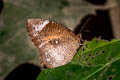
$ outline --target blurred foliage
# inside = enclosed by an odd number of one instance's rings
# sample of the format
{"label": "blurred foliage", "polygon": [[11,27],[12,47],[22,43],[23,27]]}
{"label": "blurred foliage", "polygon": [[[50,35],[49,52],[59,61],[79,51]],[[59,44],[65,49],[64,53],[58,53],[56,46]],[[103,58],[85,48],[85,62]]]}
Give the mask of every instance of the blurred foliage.
{"label": "blurred foliage", "polygon": [[113,40],[109,42],[109,41],[102,40],[98,41],[99,40],[95,39],[89,42],[87,41],[84,42],[84,46],[79,49],[77,54],[75,55],[73,61],[68,64],[61,67],[59,67],[52,69],[43,69],[39,76],[38,76],[37,80],[119,80],[120,76],[120,44],[120,40]]}

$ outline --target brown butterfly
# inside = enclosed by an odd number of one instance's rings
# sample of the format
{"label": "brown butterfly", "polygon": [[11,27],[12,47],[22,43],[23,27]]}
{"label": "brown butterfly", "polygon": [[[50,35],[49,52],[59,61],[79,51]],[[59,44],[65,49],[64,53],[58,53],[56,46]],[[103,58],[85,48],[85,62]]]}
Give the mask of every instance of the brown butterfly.
{"label": "brown butterfly", "polygon": [[33,42],[37,48],[38,49],[40,58],[45,66],[48,68],[52,68],[64,65],[71,61],[76,52],[79,47],[80,43],[80,37],[75,35],[74,32],[73,32],[69,29],[60,24],[55,23],[57,22],[47,20],[39,19],[28,19],[27,22],[27,30]]}

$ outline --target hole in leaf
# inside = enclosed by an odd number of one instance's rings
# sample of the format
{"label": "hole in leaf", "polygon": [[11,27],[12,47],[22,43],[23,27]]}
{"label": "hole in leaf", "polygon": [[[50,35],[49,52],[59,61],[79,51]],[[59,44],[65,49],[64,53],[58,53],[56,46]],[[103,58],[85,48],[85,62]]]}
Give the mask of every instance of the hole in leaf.
{"label": "hole in leaf", "polygon": [[112,76],[111,76],[107,78],[109,79],[107,80],[112,80]]}
{"label": "hole in leaf", "polygon": [[88,61],[88,58],[86,58],[86,61]]}
{"label": "hole in leaf", "polygon": [[91,64],[89,61],[88,65],[90,66]]}
{"label": "hole in leaf", "polygon": [[99,54],[97,50],[95,54],[98,55]]}
{"label": "hole in leaf", "polygon": [[91,59],[94,59],[94,56],[91,56]]}
{"label": "hole in leaf", "polygon": [[84,51],[84,48],[81,48],[82,51]]}
{"label": "hole in leaf", "polygon": [[102,52],[102,54],[106,52],[103,50],[102,50],[101,54]]}
{"label": "hole in leaf", "polygon": [[112,59],[110,58],[109,56],[107,59],[108,61]]}
{"label": "hole in leaf", "polygon": [[89,53],[89,57],[91,57],[91,53]]}

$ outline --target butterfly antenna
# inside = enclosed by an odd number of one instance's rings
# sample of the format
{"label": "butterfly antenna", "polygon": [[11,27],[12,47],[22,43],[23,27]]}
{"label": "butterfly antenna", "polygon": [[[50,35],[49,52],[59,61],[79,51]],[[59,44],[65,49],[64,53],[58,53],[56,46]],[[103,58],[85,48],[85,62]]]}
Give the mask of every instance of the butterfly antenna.
{"label": "butterfly antenna", "polygon": [[83,29],[84,29],[87,24],[92,18],[90,18],[92,17],[88,18],[84,25],[82,26],[80,32],[78,33],[81,33]]}
{"label": "butterfly antenna", "polygon": [[[77,35],[77,36],[80,42],[81,40],[82,42],[81,43],[85,40],[82,39],[82,34],[81,33],[83,29],[84,29],[87,24],[92,18],[90,18],[92,17],[88,18],[84,25],[81,27],[81,29]],[[82,44],[80,44],[81,45],[82,47]]]}

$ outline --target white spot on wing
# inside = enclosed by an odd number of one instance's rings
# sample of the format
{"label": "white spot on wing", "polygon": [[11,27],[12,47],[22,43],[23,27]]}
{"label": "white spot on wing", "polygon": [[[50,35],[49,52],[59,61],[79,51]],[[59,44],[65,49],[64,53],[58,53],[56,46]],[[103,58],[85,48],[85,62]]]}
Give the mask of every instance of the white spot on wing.
{"label": "white spot on wing", "polygon": [[43,29],[49,22],[49,20],[46,20],[38,24],[32,26],[35,28],[35,31],[39,31]]}
{"label": "white spot on wing", "polygon": [[58,40],[57,39],[55,43],[58,44]]}

